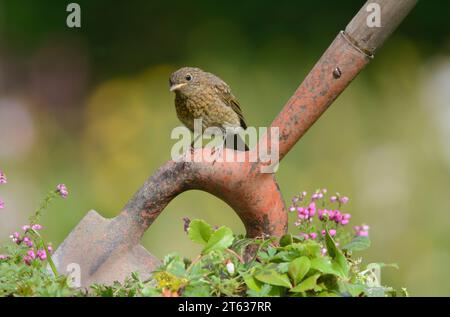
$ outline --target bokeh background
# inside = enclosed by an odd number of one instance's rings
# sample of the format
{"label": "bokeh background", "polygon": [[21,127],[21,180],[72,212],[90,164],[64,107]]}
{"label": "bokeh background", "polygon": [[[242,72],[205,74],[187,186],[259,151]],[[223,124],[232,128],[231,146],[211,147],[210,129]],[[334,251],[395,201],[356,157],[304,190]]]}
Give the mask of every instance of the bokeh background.
{"label": "bokeh background", "polygon": [[[59,183],[66,183],[70,190],[69,199],[56,201],[44,216],[45,237],[57,246],[90,208],[108,217],[114,216],[150,175],[170,157],[170,131],[178,125],[173,104],[173,96],[168,90],[168,75],[182,65],[197,66],[217,74],[229,83],[241,103],[250,126],[267,126],[334,38],[360,8],[365,1],[263,1],[259,0],[235,1],[81,1],[82,29],[68,29],[66,22],[68,1],[46,1],[0,0],[0,168],[6,172],[10,183],[0,187],[0,197],[6,201],[6,208],[0,211],[0,243],[7,242],[9,234],[23,224],[45,194]],[[372,248],[363,254],[367,261],[398,263],[401,270],[387,269],[382,276],[385,283],[399,287],[406,286],[413,295],[450,295],[450,16],[450,1],[421,1],[369,65],[304,137],[282,162],[277,177],[286,201],[301,190],[311,191],[322,186],[352,198],[347,210],[353,214],[352,224],[366,223],[371,225]],[[142,244],[159,257],[174,250],[190,257],[199,250],[184,237],[182,217],[201,218],[212,224],[225,224],[242,233],[244,229],[238,218],[227,205],[204,192],[188,192],[175,199],[147,232]]]}

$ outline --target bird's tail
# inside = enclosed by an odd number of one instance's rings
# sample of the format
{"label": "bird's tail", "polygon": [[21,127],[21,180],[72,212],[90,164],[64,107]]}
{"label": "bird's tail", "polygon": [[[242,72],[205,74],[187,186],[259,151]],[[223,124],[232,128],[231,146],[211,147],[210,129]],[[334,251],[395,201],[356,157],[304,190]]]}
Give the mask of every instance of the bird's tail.
{"label": "bird's tail", "polygon": [[224,147],[227,148],[239,151],[249,151],[249,149],[247,145],[244,140],[243,140],[239,134],[229,133],[225,136],[225,140]]}

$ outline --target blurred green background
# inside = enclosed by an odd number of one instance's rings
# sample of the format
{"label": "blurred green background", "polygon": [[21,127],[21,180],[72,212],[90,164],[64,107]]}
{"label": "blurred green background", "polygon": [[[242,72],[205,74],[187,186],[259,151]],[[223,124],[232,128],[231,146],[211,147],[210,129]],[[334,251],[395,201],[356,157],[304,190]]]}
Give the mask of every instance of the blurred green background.
{"label": "blurred green background", "polygon": [[[117,214],[131,196],[155,170],[169,158],[171,145],[170,131],[179,124],[168,87],[168,75],[182,65],[197,66],[217,74],[229,83],[242,105],[249,124],[255,126],[267,126],[337,34],[363,5],[364,1],[194,1],[92,1],[80,1],[82,29],[70,29],[65,25],[67,1],[46,1],[0,0],[0,168],[6,172],[10,183],[0,188],[0,197],[6,201],[6,208],[0,212],[0,243],[6,242],[10,233],[23,224],[45,194],[59,183],[66,183],[71,193],[66,201],[58,200],[44,216],[45,237],[57,246],[90,208],[110,217]],[[385,283],[408,288],[413,295],[450,295],[450,104],[450,1],[421,1],[369,65],[295,147],[281,164],[277,177],[286,201],[301,190],[311,191],[322,186],[352,198],[347,210],[353,214],[352,224],[370,223],[373,247],[364,253],[365,260],[400,264],[400,270],[387,269],[382,276]],[[242,233],[244,229],[238,218],[226,204],[203,192],[188,192],[175,199],[146,233],[142,244],[158,257],[174,250],[191,257],[198,249],[184,237],[182,217],[201,218],[212,224],[225,224]]]}

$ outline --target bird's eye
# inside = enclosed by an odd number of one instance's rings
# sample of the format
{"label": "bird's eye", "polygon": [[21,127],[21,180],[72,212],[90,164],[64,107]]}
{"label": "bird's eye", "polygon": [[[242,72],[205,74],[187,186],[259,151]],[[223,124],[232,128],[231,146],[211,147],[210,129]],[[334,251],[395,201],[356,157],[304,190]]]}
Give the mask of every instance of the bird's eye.
{"label": "bird's eye", "polygon": [[192,79],[192,75],[188,74],[187,74],[185,78],[187,81],[191,81]]}

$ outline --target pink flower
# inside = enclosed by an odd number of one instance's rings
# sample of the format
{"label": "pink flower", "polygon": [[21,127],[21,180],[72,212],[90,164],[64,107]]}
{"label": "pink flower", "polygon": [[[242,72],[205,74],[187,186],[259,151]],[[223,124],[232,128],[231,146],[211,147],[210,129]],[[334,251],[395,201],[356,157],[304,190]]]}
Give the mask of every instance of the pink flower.
{"label": "pink flower", "polygon": [[364,225],[360,226],[356,226],[354,227],[355,233],[356,236],[360,236],[367,237],[369,236],[369,226],[367,225]]}
{"label": "pink flower", "polygon": [[347,204],[349,200],[349,198],[345,196],[343,197],[342,197],[339,199],[340,203],[345,204]]}
{"label": "pink flower", "polygon": [[23,227],[22,225],[22,230],[26,232],[27,231],[31,228],[30,225],[24,225]]}
{"label": "pink flower", "polygon": [[321,221],[325,219],[325,217],[329,215],[328,212],[328,210],[324,209],[322,210],[318,210],[318,216]]}
{"label": "pink flower", "polygon": [[330,210],[329,209],[328,214],[330,220],[334,220],[335,216],[335,211],[331,210]]}
{"label": "pink flower", "polygon": [[37,231],[42,229],[43,228],[42,225],[38,224],[33,224],[31,227],[32,229]]}
{"label": "pink flower", "polygon": [[10,238],[13,240],[11,241],[17,244],[20,244],[22,241],[20,237],[20,234],[18,232],[14,232],[14,233],[10,235]]}
{"label": "pink flower", "polygon": [[3,171],[0,170],[0,184],[5,184],[7,183],[7,179],[6,176]]}
{"label": "pink flower", "polygon": [[67,198],[67,197],[69,193],[67,187],[66,188],[65,184],[58,184],[57,187],[57,191],[60,195],[63,198]]}
{"label": "pink flower", "polygon": [[306,240],[310,239],[309,238],[309,235],[305,233],[301,233],[301,236]]}
{"label": "pink flower", "polygon": [[327,249],[326,248],[322,248],[321,251],[321,255],[324,256],[327,254]]}
{"label": "pink flower", "polygon": [[29,250],[26,255],[25,255],[23,259],[26,264],[29,265],[31,264],[32,260],[34,260],[36,257],[36,255],[34,251],[33,250]]}
{"label": "pink flower", "polygon": [[36,256],[35,252],[33,250],[29,250],[28,252],[27,250],[27,255],[34,259]]}
{"label": "pink flower", "polygon": [[315,239],[317,238],[317,233],[313,232],[309,234],[309,237],[314,240]]}
{"label": "pink flower", "polygon": [[369,236],[369,232],[367,231],[360,231],[355,235],[360,236],[367,237]]}
{"label": "pink flower", "polygon": [[292,212],[296,210],[296,207],[292,206],[289,208],[290,213],[291,212]]}
{"label": "pink flower", "polygon": [[308,207],[298,207],[296,208],[298,213],[298,219],[304,220],[308,220],[312,221],[312,217],[315,215],[316,211],[316,206],[314,202],[311,202]]}
{"label": "pink flower", "polygon": [[330,202],[333,203],[337,201],[339,199],[335,196],[331,196],[330,198]]}
{"label": "pink flower", "polygon": [[351,214],[347,213],[343,214],[342,213],[342,218],[340,222],[341,225],[347,225],[349,223],[351,216]]}
{"label": "pink flower", "polygon": [[307,209],[306,209],[302,207],[297,207],[298,217],[300,219],[308,219],[308,213]]}
{"label": "pink flower", "polygon": [[33,241],[28,237],[24,237],[23,239],[23,243],[30,248],[33,246]]}
{"label": "pink flower", "polygon": [[[330,229],[329,232],[330,236],[335,236],[336,234],[336,230],[334,229]],[[322,236],[325,236],[326,235],[326,231],[324,230],[321,231]]]}
{"label": "pink flower", "polygon": [[51,254],[53,251],[52,245],[50,244],[48,244],[47,249],[47,251]]}
{"label": "pink flower", "polygon": [[307,214],[308,214],[306,210],[307,209],[301,208],[299,209],[298,210],[298,217],[301,219],[305,219],[307,218]]}
{"label": "pink flower", "polygon": [[9,256],[1,254],[0,255],[0,261],[2,260],[6,260],[10,257]]}
{"label": "pink flower", "polygon": [[343,218],[341,212],[339,210],[335,210],[334,213],[333,219],[336,223],[340,223],[340,222]]}
{"label": "pink flower", "polygon": [[23,259],[25,263],[25,264],[30,265],[33,259],[29,256],[27,254],[26,257],[25,255]]}
{"label": "pink flower", "polygon": [[4,209],[5,205],[3,200],[0,199],[0,209]]}
{"label": "pink flower", "polygon": [[43,261],[44,260],[46,260],[47,256],[45,250],[41,249],[37,251],[36,255],[39,259]]}
{"label": "pink flower", "polygon": [[315,215],[316,211],[316,206],[314,202],[312,203],[310,203],[308,207],[308,215],[309,217],[313,217]]}

